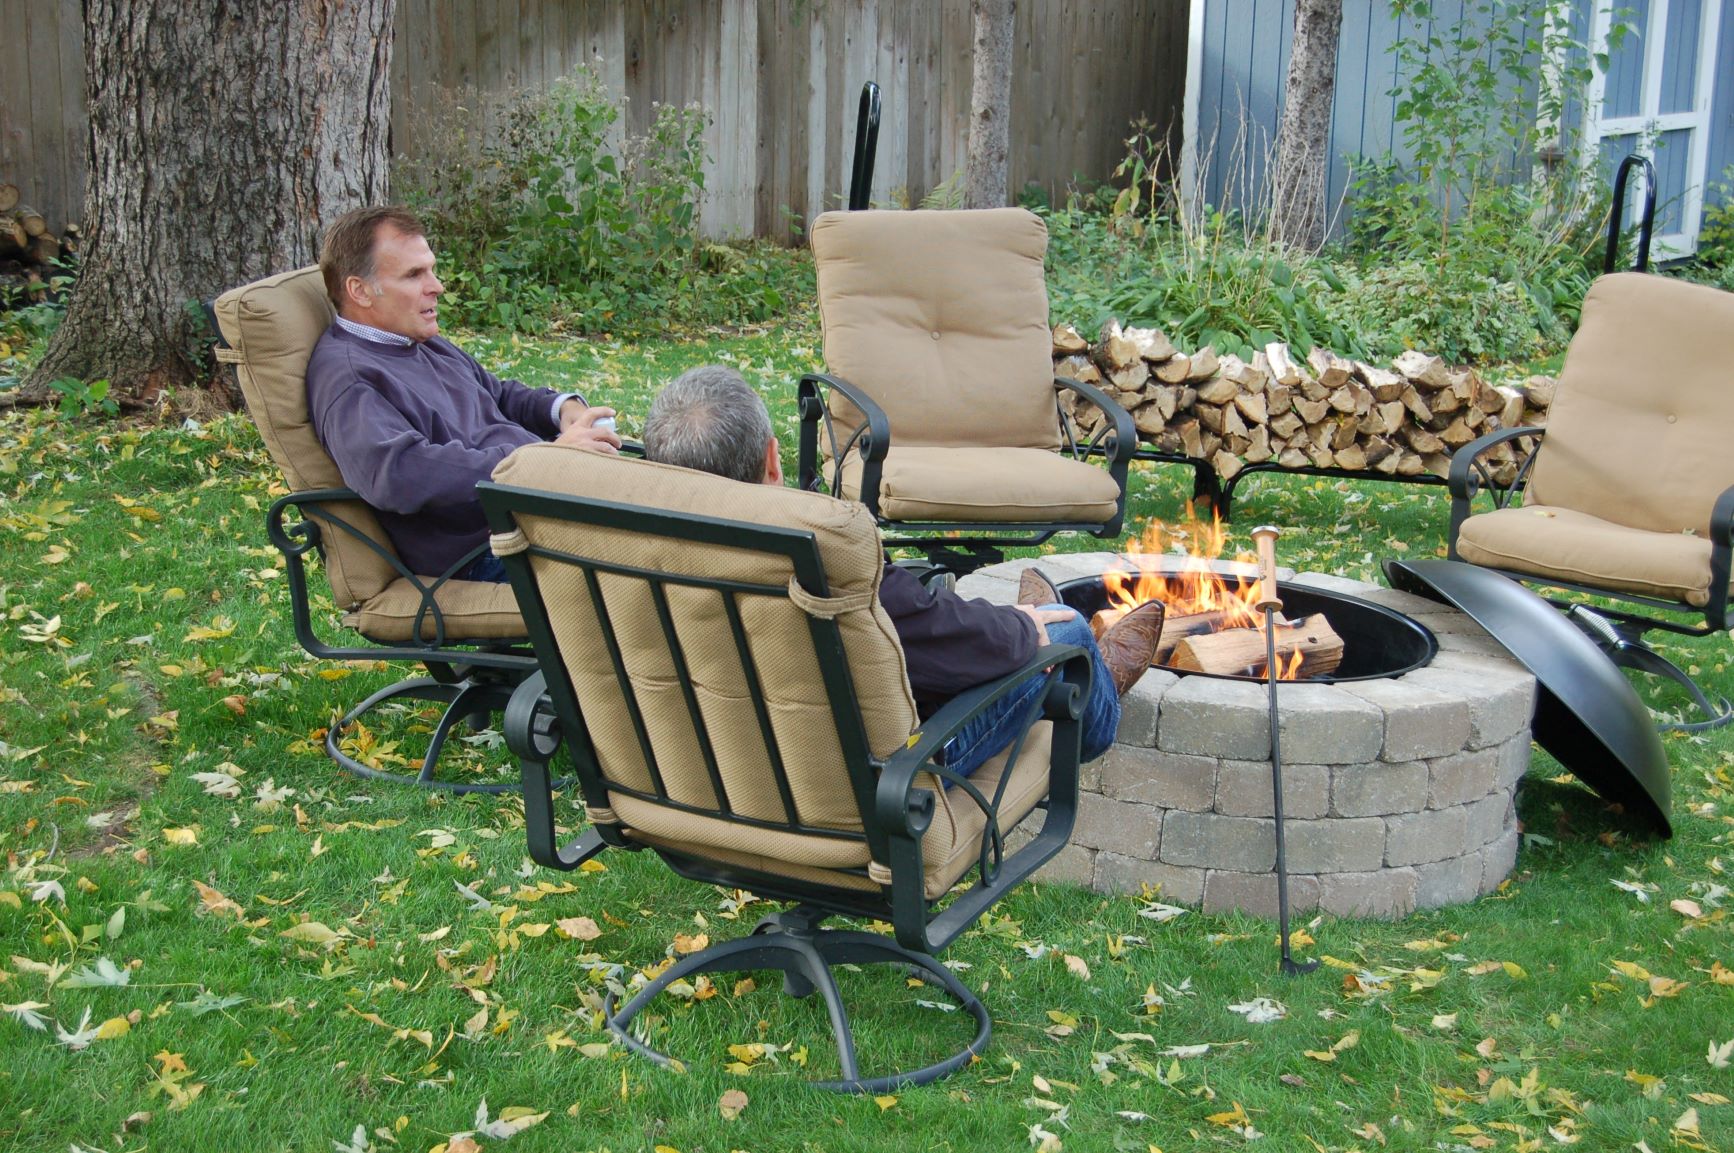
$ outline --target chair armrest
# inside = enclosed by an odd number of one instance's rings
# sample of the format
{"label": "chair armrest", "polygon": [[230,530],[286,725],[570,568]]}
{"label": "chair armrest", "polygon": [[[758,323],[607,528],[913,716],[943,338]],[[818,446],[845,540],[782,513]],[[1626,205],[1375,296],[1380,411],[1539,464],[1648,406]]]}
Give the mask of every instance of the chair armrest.
{"label": "chair armrest", "polygon": [[[1087,400],[1109,419],[1108,427],[1096,435],[1082,450],[1082,455],[1102,454],[1108,458],[1110,474],[1119,491],[1116,514],[1111,523],[1103,527],[1097,536],[1117,536],[1122,528],[1125,510],[1128,466],[1138,448],[1136,428],[1131,414],[1102,390],[1085,382],[1055,376],[1054,381],[1055,392],[1070,391]],[[1062,430],[1067,441],[1072,442],[1072,428],[1061,412]],[[1078,455],[1078,448],[1074,445],[1074,455]]]}
{"label": "chair armrest", "polygon": [[[863,463],[860,498],[873,516],[878,517],[877,497],[883,461],[891,443],[889,420],[883,410],[867,393],[840,378],[825,373],[810,373],[802,376],[798,385],[797,400],[801,423],[798,450],[798,484],[803,490],[820,491],[822,484],[818,463],[818,438],[821,423],[830,448],[833,468],[840,472],[843,461],[850,451],[860,451]],[[838,392],[864,414],[864,422],[850,431],[847,439],[839,445],[828,402],[821,390]]]}
{"label": "chair armrest", "polygon": [[504,735],[509,748],[519,759],[528,853],[540,865],[569,872],[614,843],[594,826],[564,845],[560,845],[553,810],[555,785],[549,773],[549,762],[561,748],[563,738],[557,713],[547,694],[545,674],[539,669],[519,684],[508,701],[504,716]]}
{"label": "chair armrest", "polygon": [[[1456,543],[1461,525],[1470,517],[1472,500],[1483,490],[1489,492],[1497,509],[1506,507],[1522,487],[1534,463],[1545,428],[1534,426],[1521,426],[1495,431],[1472,441],[1452,453],[1447,479],[1452,501],[1447,543],[1449,559],[1457,559]],[[1482,459],[1485,453],[1496,446],[1523,437],[1533,437],[1536,446],[1518,461],[1516,473],[1509,483],[1502,485],[1496,481],[1492,467]]]}
{"label": "chair armrest", "polygon": [[[910,744],[887,760],[876,789],[874,819],[889,845],[893,882],[893,922],[900,943],[929,953],[942,947],[971,924],[1004,890],[1019,883],[1067,843],[1076,814],[1081,713],[1092,675],[1089,657],[1080,646],[1052,644],[1043,647],[1022,667],[1001,678],[959,694],[922,726]],[[991,799],[967,778],[931,762],[954,734],[988,707],[1034,677],[1048,677],[1052,669],[1054,678],[1040,708],[1028,719],[1030,724],[1045,717],[1057,724],[1051,750],[1047,819],[1040,837],[1006,860],[997,814],[1011,774],[1003,775]],[[953,797],[966,797],[986,815],[978,862],[980,882],[954,900],[941,916],[928,920],[920,842],[933,818],[936,801],[933,791],[914,785],[921,773],[930,773],[951,785]],[[1013,742],[1020,753],[1027,727]]]}
{"label": "chair armrest", "polygon": [[[348,488],[302,490],[277,499],[267,511],[267,535],[284,558],[297,640],[313,656],[336,659],[423,659],[448,645],[444,617],[435,595],[438,589],[488,549],[485,543],[470,551],[430,584],[403,564],[400,558],[328,506],[348,502],[366,503],[360,494]],[[313,628],[305,560],[307,552],[324,548],[323,533],[339,530],[386,561],[398,576],[407,580],[419,591],[420,602],[410,635],[420,638],[424,621],[432,620],[434,637],[420,646],[349,648],[333,646],[319,639]],[[291,525],[287,520],[287,513],[293,508],[301,518]]]}
{"label": "chair armrest", "polygon": [[1055,392],[1070,391],[1087,400],[1109,418],[1110,424],[1085,451],[1092,454],[1100,453],[1123,472],[1137,450],[1137,434],[1132,416],[1126,409],[1096,386],[1070,378],[1054,377]]}

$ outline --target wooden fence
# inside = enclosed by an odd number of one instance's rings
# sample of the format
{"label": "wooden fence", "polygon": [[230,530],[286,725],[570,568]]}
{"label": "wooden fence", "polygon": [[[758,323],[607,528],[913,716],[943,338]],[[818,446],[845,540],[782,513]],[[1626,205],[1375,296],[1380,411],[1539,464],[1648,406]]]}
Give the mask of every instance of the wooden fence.
{"label": "wooden fence", "polygon": [[[973,26],[966,0],[399,0],[393,61],[393,148],[413,156],[440,122],[429,111],[450,97],[471,102],[488,124],[516,90],[538,88],[584,64],[594,66],[612,90],[628,97],[627,131],[642,131],[658,103],[700,102],[709,113],[703,225],[708,235],[797,239],[802,224],[846,195],[858,92],[868,78],[882,85],[884,106],[873,192],[876,203],[914,203],[961,171],[967,135]],[[1123,152],[1129,124],[1140,116],[1170,131],[1176,154],[1186,66],[1187,0],[1022,0],[1017,6],[1009,174],[1013,190],[1032,182],[1059,196],[1073,180],[1107,181]],[[0,0],[0,26],[13,30],[0,46],[0,179],[16,183],[56,228],[81,214],[85,137],[80,0]]]}

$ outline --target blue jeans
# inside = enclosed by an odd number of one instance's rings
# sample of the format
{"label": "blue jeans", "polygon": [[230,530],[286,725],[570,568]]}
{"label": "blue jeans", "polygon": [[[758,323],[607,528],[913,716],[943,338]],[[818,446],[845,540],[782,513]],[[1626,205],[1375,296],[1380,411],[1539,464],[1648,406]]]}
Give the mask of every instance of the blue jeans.
{"label": "blue jeans", "polygon": [[491,552],[484,552],[456,575],[454,579],[482,582],[503,583],[509,579],[503,561]]}
{"label": "blue jeans", "polygon": [[[945,765],[965,776],[1009,746],[1022,729],[1025,717],[1045,691],[1046,677],[1033,677],[988,707],[959,730],[945,746]],[[1046,624],[1050,642],[1076,645],[1086,650],[1091,660],[1093,676],[1080,721],[1082,727],[1080,760],[1089,761],[1103,754],[1113,742],[1122,712],[1111,674],[1087,623],[1074,612],[1068,620]],[[1066,609],[1064,605],[1046,605],[1042,609]]]}

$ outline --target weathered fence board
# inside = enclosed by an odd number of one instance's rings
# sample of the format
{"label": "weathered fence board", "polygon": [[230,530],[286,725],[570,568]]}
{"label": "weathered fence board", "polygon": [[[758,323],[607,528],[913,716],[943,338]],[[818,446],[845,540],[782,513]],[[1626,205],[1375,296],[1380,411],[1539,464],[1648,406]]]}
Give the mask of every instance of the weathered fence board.
{"label": "weathered fence board", "polygon": [[[638,133],[650,123],[655,103],[699,101],[709,111],[703,227],[712,236],[760,235],[794,242],[814,214],[841,203],[848,182],[858,92],[868,78],[883,86],[884,112],[873,194],[878,203],[916,203],[961,170],[967,138],[972,24],[966,0],[399,0],[393,65],[393,151],[412,156],[433,123],[427,113],[443,90],[459,94],[487,117],[496,116],[518,90],[539,88],[587,63],[629,103],[623,129]],[[1058,196],[1072,180],[1107,181],[1122,154],[1130,122],[1140,115],[1178,134],[1186,55],[1187,0],[1023,0],[1017,5],[1009,173],[1013,192],[1031,181]],[[57,230],[82,214],[85,136],[80,0],[0,0],[0,23],[15,33],[0,39],[0,178],[15,183]]]}

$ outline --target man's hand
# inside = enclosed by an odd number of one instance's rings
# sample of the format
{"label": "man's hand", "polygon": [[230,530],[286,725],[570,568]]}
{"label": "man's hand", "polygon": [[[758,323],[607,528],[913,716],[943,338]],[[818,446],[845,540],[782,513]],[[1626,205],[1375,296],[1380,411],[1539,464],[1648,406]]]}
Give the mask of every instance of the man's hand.
{"label": "man's hand", "polygon": [[1036,624],[1038,632],[1038,646],[1044,646],[1050,642],[1046,627],[1046,623],[1066,621],[1076,615],[1071,609],[1043,609],[1033,606],[1020,604],[1013,607],[1029,616]]}
{"label": "man's hand", "polygon": [[584,407],[574,399],[569,399],[561,407],[562,430],[554,442],[611,454],[617,453],[621,444],[620,438],[612,428],[594,428],[597,419],[614,417],[616,410],[607,406]]}

